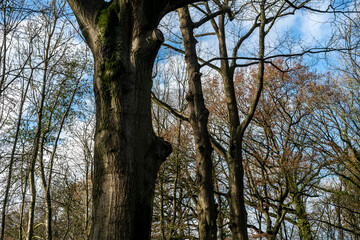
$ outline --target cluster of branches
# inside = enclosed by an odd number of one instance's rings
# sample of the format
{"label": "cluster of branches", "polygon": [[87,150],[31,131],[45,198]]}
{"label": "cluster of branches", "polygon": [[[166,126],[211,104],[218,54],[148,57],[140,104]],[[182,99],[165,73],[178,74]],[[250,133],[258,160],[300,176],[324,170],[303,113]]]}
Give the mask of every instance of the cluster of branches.
{"label": "cluster of branches", "polygon": [[[197,213],[211,207],[199,208],[201,197],[211,197],[216,204],[217,238],[250,239],[357,239],[359,232],[357,203],[347,208],[348,200],[337,204],[338,209],[334,208],[333,198],[339,199],[346,191],[344,185],[353,185],[359,175],[357,160],[343,160],[358,152],[358,147],[351,148],[353,153],[348,153],[350,146],[357,145],[355,125],[350,138],[339,137],[349,130],[347,125],[358,124],[349,119],[338,122],[340,115],[357,114],[355,109],[340,107],[349,94],[356,95],[356,60],[358,41],[354,32],[357,20],[356,9],[350,11],[334,9],[321,10],[303,3],[285,1],[240,3],[232,1],[193,4],[189,10],[178,10],[181,32],[168,27],[169,41],[164,44],[169,51],[169,59],[176,59],[178,53],[184,54],[187,67],[182,74],[186,77],[172,77],[182,71],[178,68],[169,75],[174,63],[163,64],[167,74],[156,77],[160,85],[151,96],[156,109],[156,127],[163,129],[171,125],[180,131],[188,124],[194,136],[194,150],[184,156],[196,155],[194,174],[188,173],[189,169],[172,161],[168,163],[177,165],[175,176],[179,176],[178,167],[183,169],[184,182],[195,184],[191,188],[178,190],[177,183],[166,191],[162,181],[159,189],[160,199],[155,206],[156,221],[154,227],[154,237],[165,240],[175,235],[180,238],[199,237],[203,240],[201,232],[201,217]],[[344,23],[335,18],[332,26],[341,34],[334,34],[319,45],[304,46],[290,38],[278,43],[270,40],[272,31],[280,20],[294,14],[300,9],[318,13],[345,14]],[[215,151],[207,160],[213,165],[211,182],[213,189],[202,196],[197,178],[201,173],[204,163],[198,160],[200,139],[205,139],[208,131],[208,140]],[[330,56],[336,56],[337,60],[348,67],[346,75],[329,63],[322,74],[317,74],[308,57],[319,58],[321,53]],[[201,132],[195,127],[194,120],[199,125],[205,117],[192,109],[193,94],[203,97],[210,115],[208,128]],[[203,85],[194,89],[193,77],[201,67],[203,74],[199,80]],[[186,205],[188,209],[197,209],[190,222],[180,205]],[[177,232],[167,226],[164,222],[173,222],[178,221]],[[170,82],[185,78],[190,86],[174,84]],[[337,86],[344,82],[351,82],[352,87],[342,90]],[[204,38],[217,44],[205,47],[201,43]],[[197,52],[191,51],[187,44],[200,45]],[[184,29],[190,31],[197,40],[189,40]],[[184,231],[186,224],[198,226],[198,236],[190,226]],[[163,215],[165,206],[172,206],[173,212]],[[180,149],[188,151],[188,139]],[[201,109],[205,106],[196,106],[206,117],[207,111]],[[345,195],[356,200],[359,194],[350,194]],[[347,106],[359,106],[353,100]],[[327,115],[330,109],[336,109],[331,116]],[[250,41],[257,41],[257,46],[249,45]],[[169,86],[175,87],[176,91],[169,90]],[[249,46],[253,48],[254,52],[248,52]],[[195,197],[186,193],[195,192]],[[174,204],[169,204],[168,196]],[[160,108],[163,116],[159,116]],[[167,131],[163,135],[168,137]],[[211,217],[211,212],[206,216]]]}
{"label": "cluster of branches", "polygon": [[[33,239],[35,236],[39,238],[83,238],[88,235],[91,221],[89,211],[91,207],[89,183],[92,160],[92,148],[93,114],[86,114],[87,109],[93,110],[89,79],[92,61],[88,50],[79,40],[69,22],[71,14],[65,1],[39,1],[35,4],[30,1],[9,0],[1,2],[0,87],[0,136],[1,226],[0,239]],[[64,138],[68,133],[71,139]],[[71,145],[80,147],[75,149]],[[83,229],[80,233],[77,229]]]}

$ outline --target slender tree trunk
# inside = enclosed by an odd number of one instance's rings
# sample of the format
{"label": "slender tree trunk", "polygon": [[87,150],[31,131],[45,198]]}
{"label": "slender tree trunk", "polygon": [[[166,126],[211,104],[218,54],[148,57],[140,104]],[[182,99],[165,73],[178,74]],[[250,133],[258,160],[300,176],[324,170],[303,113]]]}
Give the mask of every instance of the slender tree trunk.
{"label": "slender tree trunk", "polygon": [[236,153],[236,157],[232,157],[230,152],[228,152],[227,160],[229,167],[229,175],[230,197],[230,203],[229,201],[230,209],[230,227],[232,234],[232,238],[235,240],[248,240],[247,231],[247,214],[244,201],[244,178],[242,162],[238,161],[242,159],[240,152],[242,148],[236,144],[232,145],[238,147],[234,150]]}
{"label": "slender tree trunk", "polygon": [[[0,100],[2,95],[4,83],[5,83],[6,71],[7,52],[7,44],[8,26],[5,25],[4,29],[2,43],[0,50],[1,61],[0,65],[1,67],[0,88]],[[6,11],[8,11],[6,5],[3,9],[4,12]],[[6,16],[6,14],[4,13],[4,16]]]}
{"label": "slender tree trunk", "polygon": [[200,65],[197,60],[196,45],[196,40],[193,34],[193,24],[187,7],[182,7],[178,12],[185,51],[185,59],[187,67],[189,91],[186,97],[189,104],[190,114],[190,123],[194,132],[196,155],[196,181],[198,201],[197,204],[197,210],[199,225],[199,239],[206,240],[217,239],[217,227],[216,223],[217,215],[217,211],[214,199],[213,174],[212,153],[213,150],[210,142],[210,138],[207,126],[209,113],[204,102],[201,81]]}
{"label": "slender tree trunk", "polygon": [[85,196],[86,194],[85,203],[85,220],[84,231],[86,235],[86,239],[89,239],[89,205],[90,201],[89,184],[89,169],[90,165],[89,162],[91,158],[88,156],[91,156],[91,154],[86,144],[86,150],[84,151],[85,157]]}
{"label": "slender tree trunk", "polygon": [[48,125],[44,132],[42,134],[43,128],[43,110],[45,101],[46,93],[46,86],[48,79],[49,63],[51,59],[50,53],[51,49],[51,43],[52,37],[55,31],[55,27],[57,19],[56,17],[53,28],[50,28],[50,32],[48,33],[48,37],[45,41],[46,45],[44,57],[44,67],[42,83],[41,96],[39,105],[38,114],[37,126],[34,141],[34,147],[30,167],[30,178],[29,176],[30,183],[31,197],[29,215],[28,229],[27,236],[27,240],[32,240],[33,234],[33,226],[36,196],[35,168],[36,162],[38,155],[40,149],[40,159],[41,177],[43,185],[45,202],[46,208],[46,238],[50,240],[52,239],[51,218],[51,198],[49,190],[46,184],[43,162],[43,157],[44,137],[50,126],[51,120],[51,116],[49,120]]}
{"label": "slender tree trunk", "polygon": [[228,118],[230,126],[230,135],[229,146],[226,155],[226,159],[229,169],[229,190],[230,224],[230,228],[232,235],[232,239],[237,240],[248,240],[247,227],[247,214],[244,201],[244,173],[242,159],[242,135],[237,131],[240,126],[240,122],[233,79],[234,77],[234,67],[230,67],[227,58],[228,58],[225,33],[225,14],[219,16],[219,27],[216,26],[219,43],[220,57],[224,60],[221,60],[221,69],[225,92],[225,96],[227,100]]}
{"label": "slender tree trunk", "polygon": [[[45,218],[46,238],[47,240],[51,240],[52,238],[52,227],[51,223],[52,215],[51,200],[51,196],[49,190],[47,186],[45,173],[45,169],[43,161],[43,154],[44,150],[45,138],[46,133],[43,133],[40,145],[39,161],[41,178],[42,185],[44,193],[45,209]],[[49,120],[49,126],[50,124],[50,120]]]}
{"label": "slender tree trunk", "polygon": [[220,60],[221,66],[220,71],[223,81],[228,112],[228,119],[230,131],[230,136],[228,149],[225,156],[229,169],[229,196],[230,218],[229,226],[231,231],[232,239],[237,240],[248,240],[247,231],[247,214],[244,201],[244,174],[242,162],[242,136],[238,133],[238,129],[240,126],[240,122],[233,79],[234,77],[235,66],[229,66],[225,29],[225,13],[218,16],[218,25],[215,21],[211,21],[218,38],[219,44],[219,49],[221,61]]}
{"label": "slender tree trunk", "polygon": [[26,197],[27,192],[28,176],[29,176],[28,171],[28,166],[24,167],[24,164],[26,164],[25,155],[25,148],[23,144],[22,149],[22,157],[21,162],[22,164],[21,169],[24,171],[25,179],[23,175],[21,178],[21,189],[22,197],[20,211],[19,221],[20,221],[18,229],[18,238],[19,240],[23,240],[23,232],[24,217]]}
{"label": "slender tree trunk", "polygon": [[34,232],[33,233],[35,207],[36,199],[36,192],[35,171],[35,166],[38,153],[40,134],[40,130],[41,126],[39,124],[41,124],[41,120],[40,122],[39,120],[43,117],[39,116],[43,114],[39,114],[38,118],[38,125],[35,136],[33,146],[33,151],[32,156],[30,160],[29,173],[29,178],[30,194],[31,194],[29,211],[28,222],[28,228],[26,238],[27,240],[31,240],[33,236]]}
{"label": "slender tree trunk", "polygon": [[[265,0],[260,3],[260,15],[259,38],[259,51],[258,55],[259,59],[258,70],[257,88],[251,104],[245,118],[240,125],[231,125],[231,133],[230,145],[228,155],[230,191],[230,215],[232,219],[231,223],[232,235],[234,240],[248,240],[247,227],[247,214],[245,206],[244,185],[243,153],[243,140],[245,132],[253,117],[260,98],[263,87],[264,73],[265,34],[266,17],[265,16]],[[230,108],[229,111],[234,119],[229,121],[235,123],[239,122],[235,118],[236,113]],[[234,88],[233,82],[230,84],[231,88],[231,94],[235,99],[235,93],[232,92]],[[232,100],[234,106],[236,104],[236,100]],[[232,106],[230,107],[235,108],[236,107]]]}
{"label": "slender tree trunk", "polygon": [[[50,193],[48,189],[45,172],[44,159],[44,148],[46,136],[50,129],[53,115],[52,111],[48,119],[47,126],[42,130],[42,134],[40,143],[39,152],[39,160],[40,176],[44,194],[45,208],[45,218],[46,238],[47,240],[52,239],[52,231],[51,220],[52,216],[51,201],[51,197]],[[55,109],[58,102],[59,94],[59,92],[56,96],[56,99],[51,109]]]}
{"label": "slender tree trunk", "polygon": [[242,145],[244,134],[248,126],[254,115],[257,105],[259,101],[263,86],[264,70],[264,61],[265,43],[264,45],[266,20],[265,15],[265,4],[264,0],[261,3],[261,11],[259,31],[259,66],[257,90],[247,114],[243,121],[240,122],[236,98],[236,94],[234,84],[234,79],[235,64],[229,65],[226,43],[225,28],[225,14],[219,15],[218,26],[213,20],[212,22],[213,26],[216,31],[217,36],[219,40],[219,46],[221,61],[221,73],[224,85],[225,95],[227,101],[228,115],[228,119],[230,127],[230,133],[229,146],[226,154],[226,158],[229,169],[229,187],[230,227],[233,240],[248,240],[247,223],[247,212],[245,206],[243,157],[242,153],[243,149]]}
{"label": "slender tree trunk", "polygon": [[162,240],[164,240],[166,239],[165,230],[165,224],[164,207],[164,184],[163,175],[160,180],[160,224],[161,234]]}
{"label": "slender tree trunk", "polygon": [[[33,143],[33,150],[32,155],[30,160],[29,173],[29,179],[30,193],[31,195],[28,222],[28,227],[26,239],[28,240],[32,240],[34,232],[33,226],[34,224],[35,205],[36,201],[36,194],[35,169],[36,161],[38,156],[40,140],[41,136],[42,127],[43,113],[43,109],[45,100],[45,96],[47,77],[48,60],[46,57],[45,63],[43,76],[41,93],[39,107],[37,111],[38,118],[37,121],[37,125]],[[47,56],[48,52],[47,51],[46,56]]]}
{"label": "slender tree trunk", "polygon": [[89,126],[91,129],[91,121],[87,121],[86,125],[83,129],[82,127],[82,132],[78,137],[82,145],[83,149],[85,168],[85,212],[84,227],[85,239],[89,239],[90,229],[90,212],[89,214],[91,203],[91,191],[92,173],[93,158],[92,153],[91,141],[89,137],[92,134],[89,134]]}
{"label": "slender tree trunk", "polygon": [[[226,233],[224,229],[224,215],[221,210],[222,208],[223,201],[221,196],[220,193],[219,193],[216,195],[217,199],[218,211],[217,226],[219,230],[219,235],[218,239],[221,240],[225,240],[226,236]],[[221,192],[220,191],[217,179],[215,179],[215,191],[217,192]]]}

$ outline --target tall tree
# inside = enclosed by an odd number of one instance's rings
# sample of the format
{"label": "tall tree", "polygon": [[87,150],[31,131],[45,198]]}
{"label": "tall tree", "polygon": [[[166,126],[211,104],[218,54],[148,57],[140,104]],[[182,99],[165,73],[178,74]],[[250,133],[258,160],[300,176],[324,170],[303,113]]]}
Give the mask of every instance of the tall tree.
{"label": "tall tree", "polygon": [[200,66],[196,51],[196,40],[194,36],[194,23],[191,18],[188,7],[184,7],[178,10],[180,22],[180,26],[183,38],[185,53],[185,60],[187,65],[187,69],[189,90],[186,97],[189,104],[190,115],[189,120],[192,127],[195,140],[196,156],[196,180],[198,201],[197,206],[199,225],[199,239],[209,240],[213,239],[217,239],[216,211],[217,211],[214,199],[213,170],[212,155],[212,148],[210,140],[210,136],[207,128],[209,112],[206,107],[204,101],[201,83],[201,77]]}
{"label": "tall tree", "polygon": [[97,0],[88,1],[82,0],[67,0],[74,12],[85,38],[93,53],[95,62],[94,86],[96,110],[95,152],[94,156],[93,221],[91,239],[150,239],[150,233],[153,195],[156,176],[161,164],[171,152],[171,148],[169,144],[155,135],[151,123],[151,103],[150,99],[152,80],[151,81],[153,64],[159,48],[164,40],[163,34],[156,29],[162,17],[169,12],[197,0],[163,0],[157,1],[153,0],[141,1],[115,0],[108,2]]}
{"label": "tall tree", "polygon": [[[315,147],[316,143],[312,142],[307,130],[313,126],[313,107],[306,103],[314,101],[313,93],[322,88],[319,83],[321,76],[312,72],[300,61],[286,61],[286,66],[283,59],[279,59],[273,62],[278,68],[268,66],[265,77],[266,81],[263,100],[262,98],[255,117],[256,126],[247,140],[247,148],[249,156],[247,172],[250,191],[256,199],[254,203],[260,203],[262,212],[265,218],[267,238],[275,240],[286,213],[296,216],[293,222],[290,215],[287,219],[297,225],[299,229],[298,233],[301,239],[313,239],[305,198],[313,196],[312,191],[313,187],[317,182],[324,164],[320,163],[324,160]],[[272,218],[276,216],[276,221],[272,224]]]}

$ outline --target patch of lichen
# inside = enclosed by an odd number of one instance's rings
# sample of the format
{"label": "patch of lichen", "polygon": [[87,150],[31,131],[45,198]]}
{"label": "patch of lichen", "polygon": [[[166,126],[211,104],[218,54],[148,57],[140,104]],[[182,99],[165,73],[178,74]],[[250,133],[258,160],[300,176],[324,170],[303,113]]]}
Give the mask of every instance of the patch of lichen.
{"label": "patch of lichen", "polygon": [[128,48],[129,43],[126,36],[128,35],[129,29],[129,23],[124,20],[124,17],[119,17],[124,14],[119,12],[123,11],[114,0],[112,3],[108,5],[98,12],[96,19],[96,23],[98,27],[99,41],[100,50],[103,62],[111,62],[116,61],[122,58],[127,53],[125,53]]}
{"label": "patch of lichen", "polygon": [[96,18],[96,23],[100,30],[105,31],[111,27],[110,25],[111,21],[111,17],[115,12],[116,9],[115,4],[113,1],[110,5],[105,5],[102,9],[98,11]]}
{"label": "patch of lichen", "polygon": [[120,22],[119,15],[120,17],[119,11],[120,11],[119,7],[116,2],[117,1],[112,1],[114,2],[108,3],[102,8],[102,9],[98,11],[95,22],[98,27],[99,32],[101,41],[102,40],[112,38],[116,38],[119,34],[121,30],[120,27]]}
{"label": "patch of lichen", "polygon": [[95,166],[94,173],[94,183],[98,183],[94,185],[93,192],[94,199],[101,197],[103,193],[103,186],[101,186],[105,183],[106,179],[105,175],[109,172],[106,166],[107,158],[106,138],[104,138],[104,134],[103,130],[98,129],[98,122],[97,124],[95,138],[94,159],[94,168]]}
{"label": "patch of lichen", "polygon": [[122,62],[119,60],[115,56],[111,58],[106,60],[102,66],[101,73],[101,80],[106,82],[119,81],[121,76],[119,75],[124,72],[124,68]]}
{"label": "patch of lichen", "polygon": [[112,128],[111,124],[109,125],[111,122],[111,117],[115,117],[113,115],[118,113],[114,112],[113,106],[114,102],[119,102],[113,100],[119,98],[120,98],[120,94],[119,89],[121,89],[122,79],[125,72],[123,65],[119,60],[110,60],[103,63],[101,67],[101,70],[98,76],[100,81],[98,86],[101,93],[99,96],[101,96],[101,112],[99,117],[100,121],[97,127],[99,131],[106,129]]}

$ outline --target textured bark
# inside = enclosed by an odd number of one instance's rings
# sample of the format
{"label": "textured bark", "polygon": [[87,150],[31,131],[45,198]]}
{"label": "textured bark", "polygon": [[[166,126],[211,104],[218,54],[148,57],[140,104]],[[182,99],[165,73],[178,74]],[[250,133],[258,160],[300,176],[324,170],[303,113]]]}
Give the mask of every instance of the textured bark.
{"label": "textured bark", "polygon": [[197,206],[197,210],[199,225],[199,239],[206,240],[217,239],[217,227],[216,223],[217,215],[217,211],[214,199],[213,175],[213,168],[211,155],[213,150],[210,142],[210,138],[207,126],[209,113],[205,105],[202,92],[200,66],[197,60],[196,45],[196,40],[193,34],[193,24],[187,6],[178,10],[180,22],[180,26],[183,38],[183,42],[185,51],[185,59],[187,66],[188,80],[189,90],[186,98],[189,104],[190,114],[189,120],[193,130],[195,140],[196,156],[196,181],[198,201]]}
{"label": "textured bark", "polygon": [[168,12],[187,3],[195,2],[190,0],[181,0],[177,1],[165,0],[130,1],[126,0],[119,0],[108,3],[98,0],[89,1],[81,0],[68,0],[77,18],[84,36],[93,53],[95,61],[94,87],[96,107],[96,121],[94,167],[93,207],[93,219],[90,239],[104,239],[108,240],[123,239],[150,239],[152,208],[155,181],[160,165],[171,152],[170,145],[154,134],[151,123],[151,106],[152,67],[159,48],[164,39],[162,33],[156,28],[161,18]]}
{"label": "textured bark", "polygon": [[[170,146],[155,135],[151,125],[150,98],[152,63],[157,49],[162,42],[155,38],[150,41],[151,45],[147,46],[147,38],[153,36],[147,34],[139,35],[123,45],[120,45],[129,39],[113,39],[117,35],[116,28],[109,30],[110,34],[102,39],[103,46],[94,50],[95,62],[95,79],[96,119],[97,119],[95,136],[94,175],[93,201],[94,207],[91,239],[148,239],[150,235],[153,196],[156,177],[160,165],[171,152]],[[130,21],[125,20],[119,27],[131,25]]]}
{"label": "textured bark", "polygon": [[300,193],[294,193],[296,194],[291,194],[292,196],[294,207],[296,213],[297,221],[297,225],[299,229],[299,233],[300,239],[305,240],[311,240],[315,239],[313,238],[309,220],[308,220],[304,201],[303,200]]}
{"label": "textured bark", "polygon": [[[242,155],[241,153],[242,149],[241,144],[232,144],[231,148],[236,148],[236,149],[228,152],[227,157],[227,161],[229,168],[229,177],[230,195],[230,199],[229,203],[230,207],[230,227],[232,235],[232,239],[241,240],[248,240],[247,229],[247,214],[245,206],[244,197],[244,174],[242,162]],[[235,157],[232,156],[233,153]]]}

